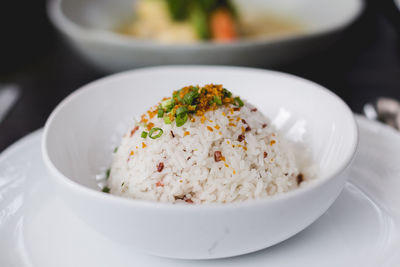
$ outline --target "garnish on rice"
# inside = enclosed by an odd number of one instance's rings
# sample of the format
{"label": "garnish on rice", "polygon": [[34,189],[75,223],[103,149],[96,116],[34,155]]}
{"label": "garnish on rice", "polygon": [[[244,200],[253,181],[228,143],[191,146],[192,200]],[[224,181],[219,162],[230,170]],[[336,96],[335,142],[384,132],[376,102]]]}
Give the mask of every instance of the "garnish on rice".
{"label": "garnish on rice", "polygon": [[[157,115],[157,118],[162,119],[166,125],[174,123],[177,127],[181,127],[188,121],[195,122],[195,116],[200,117],[200,121],[204,123],[206,119],[203,115],[208,111],[215,110],[223,106],[228,107],[232,105],[237,112],[245,103],[238,97],[232,97],[232,93],[221,85],[208,84],[202,87],[198,86],[186,86],[179,90],[173,92],[172,97],[164,98],[161,103],[149,110],[141,116],[141,120],[130,133],[130,136],[133,136],[140,126],[144,126],[146,131],[141,131],[141,137],[145,139],[149,136],[152,140],[158,138],[163,134],[163,130],[161,128],[157,128],[156,134],[154,134],[154,122],[147,123]],[[218,129],[219,125],[215,128]]]}
{"label": "garnish on rice", "polygon": [[[177,127],[181,127],[188,121],[194,121],[193,116],[199,116],[203,122],[204,114],[208,111],[215,110],[222,106],[229,106],[231,105],[237,109],[240,109],[244,104],[240,97],[232,97],[232,93],[221,85],[208,84],[202,87],[198,86],[186,86],[179,90],[173,92],[172,97],[164,98],[162,102],[156,107],[149,110],[146,114],[142,115],[140,123],[145,124],[157,114],[157,118],[162,118],[165,124],[170,124],[175,123]],[[147,134],[142,132],[142,137],[146,138]],[[152,127],[147,124],[148,130],[151,131]]]}

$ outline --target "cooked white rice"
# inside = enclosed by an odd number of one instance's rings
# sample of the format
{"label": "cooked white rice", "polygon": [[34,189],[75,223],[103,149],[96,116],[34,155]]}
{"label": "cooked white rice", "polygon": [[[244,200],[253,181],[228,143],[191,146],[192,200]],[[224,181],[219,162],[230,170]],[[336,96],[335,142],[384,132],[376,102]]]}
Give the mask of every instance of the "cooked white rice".
{"label": "cooked white rice", "polygon": [[[188,120],[182,127],[178,127],[173,123],[168,125],[161,119],[156,116],[149,121],[164,131],[161,137],[156,139],[142,138],[140,133],[147,130],[142,126],[131,136],[128,132],[123,138],[118,150],[114,153],[108,185],[110,193],[130,198],[165,202],[226,203],[266,197],[290,191],[299,186],[301,170],[293,152],[293,147],[280,136],[261,112],[245,102],[244,106],[239,110],[234,111],[228,107],[223,106],[217,110],[205,112],[206,120],[203,124],[198,116],[194,122]],[[220,151],[223,157],[219,162],[215,160],[215,151]],[[246,138],[242,141],[237,141],[240,134]],[[243,133],[243,129],[248,127],[252,128]],[[159,171],[160,162],[164,167]]]}

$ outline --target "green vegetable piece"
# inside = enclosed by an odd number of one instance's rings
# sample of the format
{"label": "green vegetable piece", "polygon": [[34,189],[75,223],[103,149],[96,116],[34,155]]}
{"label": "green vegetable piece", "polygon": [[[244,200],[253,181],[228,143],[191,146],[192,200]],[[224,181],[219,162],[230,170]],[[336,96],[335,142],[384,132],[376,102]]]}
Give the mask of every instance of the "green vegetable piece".
{"label": "green vegetable piece", "polygon": [[164,115],[164,123],[167,124],[171,124],[171,120],[169,116],[170,115],[166,115],[165,117]]}
{"label": "green vegetable piece", "polygon": [[115,147],[113,151],[113,153],[116,153],[118,151],[118,147]]}
{"label": "green vegetable piece", "polygon": [[162,108],[168,113],[174,106],[175,105],[175,101],[171,98],[171,99],[164,100],[161,104]]}
{"label": "green vegetable piece", "polygon": [[187,113],[184,113],[180,114],[178,117],[177,115],[176,122],[176,126],[179,127],[180,127],[185,124],[188,119],[188,115]]}
{"label": "green vegetable piece", "polygon": [[102,192],[107,193],[111,192],[110,191],[110,188],[106,186],[102,189]]}
{"label": "green vegetable piece", "polygon": [[238,97],[235,97],[234,100],[235,105],[239,106],[240,107],[244,106],[244,102]]}
{"label": "green vegetable piece", "polygon": [[223,93],[225,97],[229,97],[229,99],[232,95],[232,93],[228,90],[224,88],[223,89]]}
{"label": "green vegetable piece", "polygon": [[213,98],[213,102],[217,104],[218,105],[222,105],[222,101],[220,97],[218,96],[214,96]]}
{"label": "green vegetable piece", "polygon": [[199,95],[197,91],[195,90],[193,90],[191,91],[186,94],[185,95],[183,99],[183,103],[189,105],[191,105],[193,103],[194,99],[198,97]]}
{"label": "green vegetable piece", "polygon": [[163,133],[163,130],[160,128],[154,127],[156,128],[152,128],[149,132],[149,134],[148,134],[150,138],[155,139],[159,138]]}
{"label": "green vegetable piece", "polygon": [[186,113],[188,112],[188,108],[185,106],[181,106],[183,107],[179,107],[176,111],[176,116],[179,116],[181,114]]}
{"label": "green vegetable piece", "polygon": [[142,130],[141,136],[142,138],[146,138],[148,134],[147,132],[143,131]]}
{"label": "green vegetable piece", "polygon": [[182,21],[186,19],[189,12],[188,8],[189,8],[190,1],[184,0],[166,0],[167,4],[170,15],[173,20],[178,21]]}
{"label": "green vegetable piece", "polygon": [[159,108],[158,111],[157,117],[160,118],[162,118],[164,114],[164,110],[161,108]]}
{"label": "green vegetable piece", "polygon": [[171,102],[171,100],[169,99],[162,101],[161,104],[162,109],[164,109],[164,110],[168,107]]}
{"label": "green vegetable piece", "polygon": [[197,4],[192,9],[192,10],[190,18],[191,22],[194,27],[197,34],[200,39],[205,40],[209,39],[211,34],[210,33],[208,19],[208,14],[207,10],[203,9]]}
{"label": "green vegetable piece", "polygon": [[110,175],[111,169],[109,168],[107,169],[105,175],[106,173],[106,179],[108,179]]}

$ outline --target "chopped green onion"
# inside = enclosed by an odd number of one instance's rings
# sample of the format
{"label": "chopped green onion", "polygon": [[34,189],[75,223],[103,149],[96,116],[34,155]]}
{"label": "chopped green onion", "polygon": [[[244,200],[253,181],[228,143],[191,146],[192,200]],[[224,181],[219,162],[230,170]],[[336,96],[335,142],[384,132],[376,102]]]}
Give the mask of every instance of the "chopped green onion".
{"label": "chopped green onion", "polygon": [[175,103],[175,102],[172,98],[170,99],[164,100],[161,104],[162,108],[167,112],[168,112],[174,107]]}
{"label": "chopped green onion", "polygon": [[228,90],[224,88],[223,89],[223,93],[225,97],[231,97],[232,95],[232,93]]}
{"label": "chopped green onion", "polygon": [[174,95],[173,93],[173,98],[176,99],[178,100],[176,101],[182,102],[183,100],[180,95],[181,90],[178,90]]}
{"label": "chopped green onion", "polygon": [[185,95],[183,99],[183,103],[189,105],[191,105],[195,98],[197,98],[199,95],[197,91],[191,91],[186,94]]}
{"label": "chopped green onion", "polygon": [[158,111],[157,117],[160,118],[162,118],[164,114],[164,110],[161,108],[159,108]]}
{"label": "chopped green onion", "polygon": [[111,170],[109,167],[106,171],[106,179],[108,179],[110,175]]}
{"label": "chopped green onion", "polygon": [[188,112],[188,108],[186,106],[183,106],[179,107],[176,111],[176,116],[178,116],[183,113],[187,113]]}
{"label": "chopped green onion", "polygon": [[118,151],[118,147],[115,147],[113,153],[116,153]]}
{"label": "chopped green onion", "polygon": [[188,115],[187,113],[184,113],[180,114],[178,117],[177,115],[176,122],[176,126],[179,127],[185,124],[188,119]]}
{"label": "chopped green onion", "polygon": [[148,134],[147,132],[143,131],[142,130],[141,136],[142,138],[146,138]]}
{"label": "chopped green onion", "polygon": [[107,193],[111,192],[110,191],[110,188],[106,186],[102,189],[102,192]]}
{"label": "chopped green onion", "polygon": [[164,110],[165,109],[170,105],[171,101],[171,99],[168,99],[161,102],[161,106]]}
{"label": "chopped green onion", "polygon": [[234,100],[235,105],[239,106],[240,107],[244,106],[244,102],[238,97],[235,97]]}
{"label": "chopped green onion", "polygon": [[167,124],[171,124],[171,120],[169,116],[170,115],[166,115],[165,117],[164,115],[164,123]]}
{"label": "chopped green onion", "polygon": [[[163,133],[163,130],[160,128],[155,128],[157,127],[153,128],[149,131],[149,137],[153,139],[159,138]],[[159,132],[155,134],[154,134],[157,130]]]}
{"label": "chopped green onion", "polygon": [[218,96],[214,96],[213,98],[213,102],[217,104],[218,105],[222,105],[222,102],[220,97]]}

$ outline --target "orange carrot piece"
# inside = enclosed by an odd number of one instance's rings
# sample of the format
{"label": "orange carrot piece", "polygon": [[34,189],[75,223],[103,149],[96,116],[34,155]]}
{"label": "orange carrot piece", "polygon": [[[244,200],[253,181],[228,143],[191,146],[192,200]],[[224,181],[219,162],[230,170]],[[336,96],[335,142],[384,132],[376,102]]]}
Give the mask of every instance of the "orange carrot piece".
{"label": "orange carrot piece", "polygon": [[224,9],[217,9],[211,16],[210,25],[212,37],[213,40],[220,42],[229,42],[234,40],[237,39],[237,33],[234,19],[232,15],[228,10]]}

